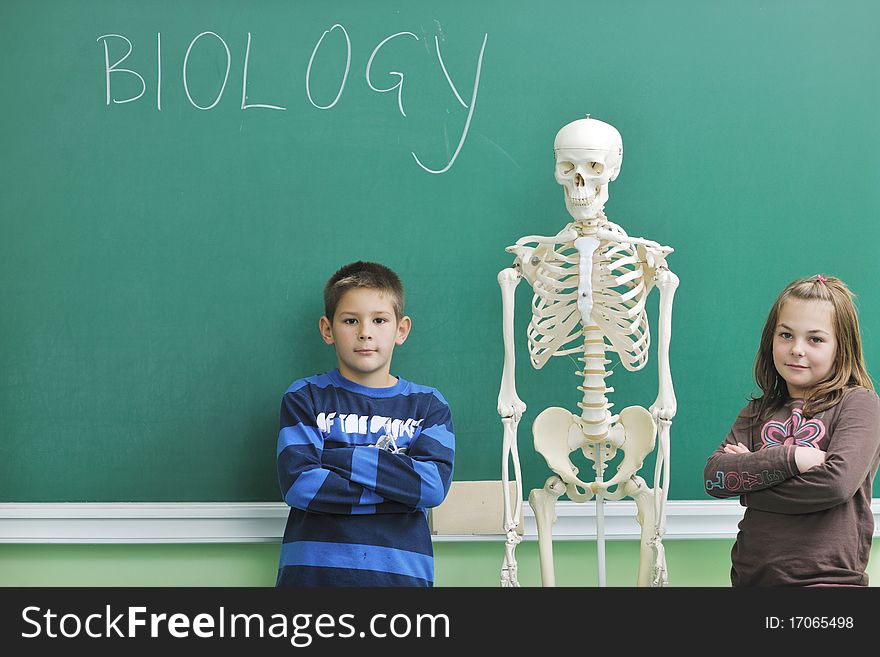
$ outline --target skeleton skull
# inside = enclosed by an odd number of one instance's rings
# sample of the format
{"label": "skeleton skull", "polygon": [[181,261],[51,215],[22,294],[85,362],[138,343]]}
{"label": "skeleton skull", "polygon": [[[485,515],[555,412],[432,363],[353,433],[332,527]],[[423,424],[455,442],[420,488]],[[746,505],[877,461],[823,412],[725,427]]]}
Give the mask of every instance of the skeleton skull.
{"label": "skeleton skull", "polygon": [[555,177],[558,183],[564,187],[566,207],[573,218],[594,226],[603,220],[603,209],[608,197],[608,183],[615,180],[619,173],[623,157],[622,139],[618,131],[612,125],[588,117],[576,120],[566,125],[557,133],[554,144],[556,162]]}

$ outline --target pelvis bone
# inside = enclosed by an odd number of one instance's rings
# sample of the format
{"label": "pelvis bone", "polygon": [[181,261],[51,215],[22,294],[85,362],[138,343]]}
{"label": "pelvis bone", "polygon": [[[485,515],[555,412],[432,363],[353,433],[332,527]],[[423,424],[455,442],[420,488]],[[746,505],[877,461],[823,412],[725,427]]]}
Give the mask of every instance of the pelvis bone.
{"label": "pelvis bone", "polygon": [[[545,459],[549,468],[566,483],[570,498],[574,492],[580,502],[600,491],[607,491],[611,488],[627,481],[640,470],[646,456],[653,451],[656,439],[656,426],[650,412],[641,406],[630,406],[620,412],[619,421],[609,429],[609,434],[600,441],[606,443],[604,452],[601,456],[602,461],[612,458],[617,444],[624,455],[614,476],[607,481],[587,483],[578,478],[578,468],[570,461],[569,454],[580,448],[590,460],[598,461],[595,445],[586,441],[586,437],[576,416],[562,407],[550,407],[541,412],[536,418],[533,424],[534,447]],[[603,497],[623,497],[612,493]]]}

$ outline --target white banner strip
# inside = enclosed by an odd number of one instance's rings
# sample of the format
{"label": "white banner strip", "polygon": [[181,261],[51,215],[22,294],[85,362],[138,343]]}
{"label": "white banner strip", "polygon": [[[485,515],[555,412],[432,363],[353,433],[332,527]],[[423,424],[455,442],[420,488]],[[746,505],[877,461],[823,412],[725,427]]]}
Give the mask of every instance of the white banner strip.
{"label": "white banner strip", "polygon": [[[281,540],[289,507],[281,503],[1,503],[0,508],[0,543],[116,544],[215,543],[277,543]],[[684,500],[668,502],[666,539],[726,539],[735,537],[744,508],[735,500],[701,501]],[[564,500],[556,505],[557,521],[553,530],[555,540],[595,540],[595,502],[580,504]],[[607,540],[638,540],[640,531],[635,518],[636,504],[631,501],[604,502],[605,533]],[[501,535],[474,535],[434,536],[434,541],[465,541],[502,540]],[[534,517],[529,506],[525,505],[525,540],[535,540],[537,536]],[[875,536],[880,536],[880,499],[874,499],[872,507],[875,518]]]}

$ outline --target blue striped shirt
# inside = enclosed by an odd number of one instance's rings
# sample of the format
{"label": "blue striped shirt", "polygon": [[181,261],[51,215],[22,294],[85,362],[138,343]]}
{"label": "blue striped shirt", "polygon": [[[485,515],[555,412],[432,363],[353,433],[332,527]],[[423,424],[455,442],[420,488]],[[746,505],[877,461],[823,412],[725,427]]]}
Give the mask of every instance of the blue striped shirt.
{"label": "blue striped shirt", "polygon": [[451,416],[447,402],[437,390],[401,379],[391,388],[369,388],[345,379],[337,370],[295,381],[283,396],[277,450],[278,477],[282,495],[291,508],[285,530],[279,563],[277,586],[431,586],[433,582],[433,551],[427,523],[427,509],[439,505],[447,494],[452,478],[455,443]]}

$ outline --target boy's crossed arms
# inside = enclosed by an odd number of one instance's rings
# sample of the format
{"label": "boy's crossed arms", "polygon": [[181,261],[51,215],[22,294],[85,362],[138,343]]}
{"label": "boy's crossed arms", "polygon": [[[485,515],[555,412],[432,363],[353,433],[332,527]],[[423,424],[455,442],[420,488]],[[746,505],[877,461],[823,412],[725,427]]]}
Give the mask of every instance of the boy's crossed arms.
{"label": "boy's crossed arms", "polygon": [[451,483],[454,448],[452,435],[445,426],[450,416],[446,405],[434,404],[421,424],[423,428],[408,446],[406,454],[393,452],[370,445],[360,445],[325,448],[324,433],[317,427],[316,414],[305,398],[289,392],[282,405],[282,429],[279,435],[279,477],[285,493],[284,499],[290,506],[312,512],[343,514],[401,513],[436,506],[444,499]]}

